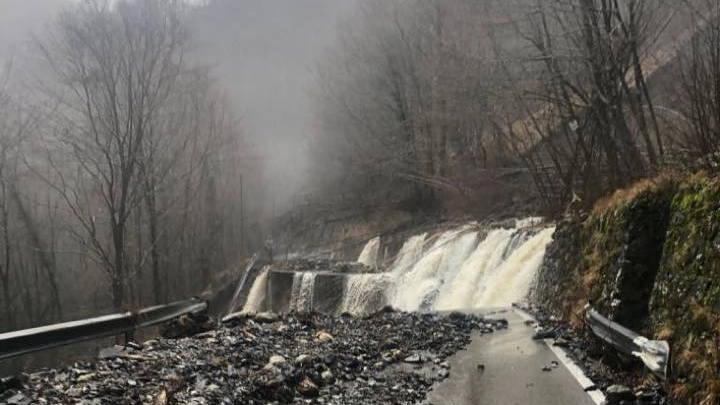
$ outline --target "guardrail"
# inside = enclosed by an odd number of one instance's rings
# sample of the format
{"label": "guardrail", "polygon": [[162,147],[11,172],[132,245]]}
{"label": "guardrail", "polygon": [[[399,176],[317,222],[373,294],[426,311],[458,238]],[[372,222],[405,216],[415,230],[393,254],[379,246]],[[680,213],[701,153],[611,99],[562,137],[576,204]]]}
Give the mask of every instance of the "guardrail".
{"label": "guardrail", "polygon": [[185,314],[197,314],[207,310],[207,302],[194,299],[165,305],[151,307],[135,312],[128,312],[103,316],[82,320],[50,325],[0,334],[0,360],[6,359],[35,352],[105,337],[124,335],[129,341],[136,330],[166,322]]}
{"label": "guardrail", "polygon": [[602,316],[595,310],[588,306],[586,312],[586,319],[588,325],[595,335],[621,352],[633,356],[638,357],[645,365],[649,369],[655,374],[663,378],[667,377],[668,368],[670,357],[670,349],[669,344],[665,341],[650,340]]}

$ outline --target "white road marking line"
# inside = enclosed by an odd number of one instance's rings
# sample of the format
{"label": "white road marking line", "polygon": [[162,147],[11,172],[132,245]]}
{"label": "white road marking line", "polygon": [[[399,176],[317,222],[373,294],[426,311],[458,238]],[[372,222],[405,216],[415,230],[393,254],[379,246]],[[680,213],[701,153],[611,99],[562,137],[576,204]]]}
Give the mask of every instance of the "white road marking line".
{"label": "white road marking line", "polygon": [[[544,341],[570,373],[582,387],[585,390],[596,385],[584,374],[584,373],[580,367],[572,360],[562,348],[553,345],[553,339],[545,339]],[[605,396],[598,388],[591,391],[586,391],[593,401],[598,405],[602,404],[605,400]]]}
{"label": "white road marking line", "polygon": [[[562,348],[554,345],[554,341],[551,339],[544,339],[544,342],[556,356],[569,372],[576,380],[584,390],[596,386],[584,373],[582,369],[574,362]],[[605,400],[605,395],[598,389],[587,391],[586,392],[597,405],[601,405]],[[515,312],[525,321],[537,322],[530,314],[520,308],[514,307]]]}

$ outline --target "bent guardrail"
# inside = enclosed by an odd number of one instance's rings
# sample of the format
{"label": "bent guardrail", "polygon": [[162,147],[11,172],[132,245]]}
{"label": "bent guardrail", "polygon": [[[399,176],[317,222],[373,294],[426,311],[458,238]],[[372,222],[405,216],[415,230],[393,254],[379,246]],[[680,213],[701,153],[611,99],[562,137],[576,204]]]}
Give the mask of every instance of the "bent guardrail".
{"label": "bent guardrail", "polygon": [[122,335],[131,336],[134,331],[147,327],[164,323],[185,314],[194,314],[204,312],[207,308],[207,302],[192,299],[190,300],[146,308],[137,312],[127,312],[50,325],[0,334],[0,360],[11,358],[31,353],[105,337]]}
{"label": "bent guardrail", "polygon": [[670,357],[670,349],[669,344],[665,341],[650,340],[602,316],[594,309],[587,307],[586,316],[587,324],[596,336],[613,346],[621,352],[639,358],[651,372],[666,379]]}

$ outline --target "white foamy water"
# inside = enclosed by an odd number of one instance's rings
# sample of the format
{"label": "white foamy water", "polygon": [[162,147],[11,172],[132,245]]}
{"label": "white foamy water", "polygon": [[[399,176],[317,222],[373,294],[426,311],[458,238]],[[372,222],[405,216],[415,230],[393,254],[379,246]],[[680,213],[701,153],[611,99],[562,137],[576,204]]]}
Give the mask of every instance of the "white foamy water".
{"label": "white foamy water", "polygon": [[372,310],[376,310],[387,302],[385,294],[390,278],[388,274],[383,273],[377,274],[351,274],[347,276],[342,302],[338,312],[342,313],[346,312],[354,314],[364,314]]}
{"label": "white foamy water", "polygon": [[236,289],[232,298],[226,314],[230,314],[236,311],[240,304],[241,294],[251,270],[257,261],[258,257],[258,254],[254,254],[246,266],[244,270],[239,283]]}
{"label": "white foamy water", "polygon": [[[513,228],[495,228],[480,232],[477,224],[470,224],[430,237],[425,233],[408,238],[397,254],[390,267],[384,273],[350,274],[345,275],[343,294],[336,311],[363,314],[376,310],[387,304],[404,311],[453,310],[506,306],[526,298],[533,280],[542,262],[546,247],[552,239],[555,227],[543,227],[538,217],[516,221]],[[294,274],[290,300],[290,310],[309,311],[313,309],[316,272],[299,272]],[[267,274],[265,270],[256,280],[251,290],[246,309],[254,308],[253,302],[264,300],[264,292],[267,288]],[[381,245],[380,238],[375,238],[366,245],[358,260],[367,265],[375,265]]]}
{"label": "white foamy water", "polygon": [[243,308],[243,312],[254,313],[260,312],[262,309],[262,305],[266,298],[268,287],[269,268],[267,265],[256,278],[250,290],[245,304]]}
{"label": "white foamy water", "polygon": [[392,286],[392,291],[390,302],[393,307],[407,311],[411,311],[429,308],[434,300],[435,296],[447,278],[452,275],[471,252],[476,242],[477,234],[462,227],[462,229],[445,232],[433,245],[428,252],[415,263],[404,271],[399,271],[393,275]]}
{"label": "white foamy water", "polygon": [[316,273],[312,272],[298,272],[294,274],[290,300],[290,309],[299,312],[308,312],[313,310],[313,301]]}
{"label": "white foamy water", "polygon": [[379,252],[380,246],[380,237],[376,237],[367,242],[360,254],[357,260],[357,262],[365,265],[371,267],[377,266]]}
{"label": "white foamy water", "polygon": [[483,282],[483,288],[478,290],[475,295],[473,308],[487,307],[506,306],[523,299],[527,294],[534,277],[542,262],[547,244],[551,242],[555,227],[544,229],[528,239],[511,252],[507,258],[491,276]]}
{"label": "white foamy water", "polygon": [[441,292],[435,305],[435,309],[444,310],[463,308],[472,308],[474,294],[480,289],[484,288],[483,284],[488,272],[492,272],[501,263],[504,250],[512,236],[513,230],[507,229],[498,229],[490,232],[487,236],[476,248],[468,258],[463,261],[454,277],[450,279]]}

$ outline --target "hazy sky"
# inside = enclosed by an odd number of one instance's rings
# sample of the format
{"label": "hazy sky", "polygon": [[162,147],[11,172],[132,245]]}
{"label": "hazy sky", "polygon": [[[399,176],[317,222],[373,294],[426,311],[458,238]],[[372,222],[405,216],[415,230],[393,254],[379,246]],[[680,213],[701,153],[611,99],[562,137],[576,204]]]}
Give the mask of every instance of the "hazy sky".
{"label": "hazy sky", "polygon": [[[247,136],[257,144],[266,160],[269,185],[278,192],[278,202],[289,199],[301,188],[307,164],[306,141],[313,129],[312,107],[307,93],[314,81],[313,71],[321,54],[335,39],[338,22],[351,8],[355,0],[212,0],[210,5],[195,12],[191,20],[199,61],[213,66],[222,88],[233,101]],[[21,54],[31,32],[41,33],[44,26],[63,5],[77,0],[0,0],[0,63],[15,55]]]}
{"label": "hazy sky", "polygon": [[202,61],[212,64],[225,90],[235,101],[247,134],[254,139],[267,158],[268,170],[279,201],[288,200],[302,185],[307,164],[305,141],[313,131],[312,104],[307,92],[314,84],[315,76],[313,72],[319,58],[335,39],[339,21],[352,7],[354,0],[217,0],[214,4],[196,13],[193,23],[198,52]]}

